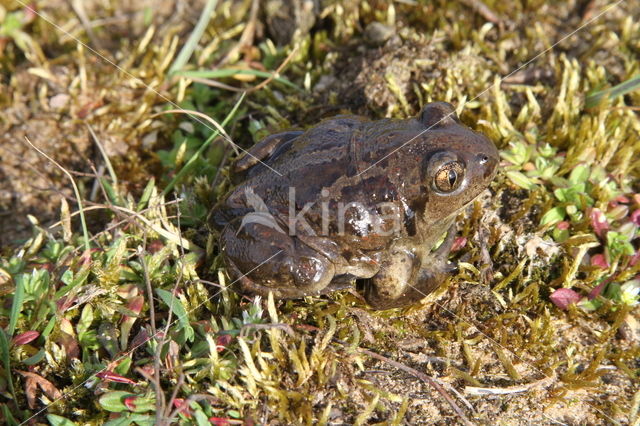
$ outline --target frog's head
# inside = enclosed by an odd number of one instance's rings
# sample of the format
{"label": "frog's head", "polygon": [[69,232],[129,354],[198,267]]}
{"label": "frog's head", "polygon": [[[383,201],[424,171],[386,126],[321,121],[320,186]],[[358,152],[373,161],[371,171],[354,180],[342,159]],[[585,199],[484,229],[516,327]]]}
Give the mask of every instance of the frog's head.
{"label": "frog's head", "polygon": [[457,213],[489,186],[496,173],[499,160],[498,152],[493,142],[483,135],[468,128],[461,123],[452,105],[445,102],[435,102],[425,106],[417,119],[426,129],[417,142],[422,155],[421,174],[422,187],[426,194],[423,207],[426,221],[437,223]]}

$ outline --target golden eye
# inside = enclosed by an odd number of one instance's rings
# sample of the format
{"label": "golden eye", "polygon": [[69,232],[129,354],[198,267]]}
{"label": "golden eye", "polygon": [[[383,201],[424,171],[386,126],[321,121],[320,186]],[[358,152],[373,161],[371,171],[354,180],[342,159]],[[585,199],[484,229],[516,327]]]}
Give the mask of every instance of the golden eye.
{"label": "golden eye", "polygon": [[463,165],[457,161],[451,161],[440,166],[440,167],[435,174],[433,184],[436,190],[440,192],[447,193],[451,192],[458,188],[463,179],[464,171]]}

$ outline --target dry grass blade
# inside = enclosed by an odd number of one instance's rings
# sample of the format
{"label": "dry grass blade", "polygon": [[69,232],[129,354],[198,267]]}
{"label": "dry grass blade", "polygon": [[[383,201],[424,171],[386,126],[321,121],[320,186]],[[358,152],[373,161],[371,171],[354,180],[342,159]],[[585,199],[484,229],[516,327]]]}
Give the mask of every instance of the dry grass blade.
{"label": "dry grass blade", "polygon": [[217,4],[217,0],[208,0],[195,27],[181,51],[179,53],[169,70],[169,75],[171,75],[177,71],[181,70],[187,63],[206,29],[211,17],[211,15]]}
{"label": "dry grass blade", "polygon": [[253,44],[254,36],[255,36],[256,24],[258,13],[259,0],[252,0],[249,19],[239,41],[236,44],[224,57],[217,65],[218,67],[228,62],[237,56],[239,51],[245,47]]}
{"label": "dry grass blade", "polygon": [[247,90],[247,93],[249,93],[260,90],[267,85],[272,81],[279,76],[279,74],[286,66],[291,60],[297,51],[298,47],[296,45],[289,54],[277,69],[265,80],[263,82],[252,88]]}
{"label": "dry grass blade", "polygon": [[298,47],[296,45],[289,54],[273,73],[272,73],[263,81],[259,84],[248,89],[241,89],[212,79],[189,75],[184,76],[192,81],[212,87],[215,87],[235,92],[251,93],[259,90],[265,87],[275,79],[279,78],[279,75],[291,60],[297,51]]}
{"label": "dry grass blade", "polygon": [[90,21],[87,15],[86,10],[84,6],[84,1],[80,0],[71,0],[70,3],[75,13],[80,21],[88,36],[92,44],[98,48],[102,49],[103,47],[100,41],[96,36],[94,32]]}
{"label": "dry grass blade", "polygon": [[118,179],[114,169],[103,145],[95,133],[93,129],[90,124],[86,123],[86,126],[89,131],[103,158],[105,162],[108,171],[113,183],[114,188],[117,188],[118,184]]}
{"label": "dry grass blade", "polygon": [[469,386],[465,387],[464,392],[470,395],[474,396],[497,395],[503,395],[527,392],[536,389],[547,387],[553,383],[555,379],[555,376],[550,376],[528,384],[512,386],[501,388],[493,388]]}

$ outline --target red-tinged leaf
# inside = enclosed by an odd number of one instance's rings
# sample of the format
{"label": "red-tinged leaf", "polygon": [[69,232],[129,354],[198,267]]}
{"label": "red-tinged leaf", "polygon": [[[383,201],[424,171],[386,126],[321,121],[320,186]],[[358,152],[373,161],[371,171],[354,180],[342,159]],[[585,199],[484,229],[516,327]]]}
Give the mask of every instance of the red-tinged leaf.
{"label": "red-tinged leaf", "polygon": [[152,377],[154,374],[154,369],[153,365],[150,365],[149,364],[139,367],[146,375],[146,377]]}
{"label": "red-tinged leaf", "polygon": [[623,195],[619,195],[613,200],[618,203],[626,204],[630,203],[631,200],[627,197]]}
{"label": "red-tinged leaf", "polygon": [[570,222],[566,221],[561,221],[556,225],[557,229],[562,230],[568,230],[570,227]]}
{"label": "red-tinged leaf", "polygon": [[233,336],[232,336],[228,334],[224,334],[219,336],[216,338],[216,343],[217,351],[220,352],[224,350],[231,342],[233,340]]}
{"label": "red-tinged leaf", "polygon": [[573,290],[565,288],[561,288],[555,290],[550,296],[550,300],[560,309],[566,310],[570,304],[578,302],[582,297],[578,293]]}
{"label": "red-tinged leaf", "polygon": [[80,263],[82,266],[86,266],[89,265],[92,259],[91,258],[91,251],[86,249],[80,257]]}
{"label": "red-tinged leaf", "polygon": [[192,414],[192,412],[189,406],[185,401],[183,398],[175,398],[173,402],[173,405],[177,408],[179,413],[182,413],[185,417],[190,418],[191,418]]}
{"label": "red-tinged leaf", "polygon": [[110,382],[119,383],[123,383],[133,385],[137,383],[133,380],[111,371],[103,371],[96,374],[96,378],[97,377],[104,380]]}
{"label": "red-tinged leaf", "polygon": [[212,326],[210,320],[202,320],[198,321],[195,321],[191,324],[195,327],[202,328],[202,329],[205,333],[209,333],[213,331],[214,331]]}
{"label": "red-tinged leaf", "polygon": [[120,344],[123,348],[127,347],[127,343],[129,338],[130,332],[141,311],[144,304],[144,296],[134,296],[136,297],[131,297],[129,302],[126,307],[137,315],[133,316],[124,315],[122,319],[122,323],[120,329]]}
{"label": "red-tinged leaf", "polygon": [[124,398],[123,402],[126,407],[131,411],[135,411],[136,410],[136,406],[135,402],[137,398],[137,396],[132,396]]}
{"label": "red-tinged leaf", "polygon": [[23,345],[29,343],[34,340],[38,338],[41,334],[37,331],[28,331],[15,336],[12,340],[12,344],[15,345]]}
{"label": "red-tinged leaf", "polygon": [[117,290],[117,294],[124,299],[129,299],[138,295],[138,288],[136,285],[132,284],[124,284],[120,286],[119,286]]}
{"label": "red-tinged leaf", "polygon": [[87,103],[83,105],[81,109],[77,112],[77,117],[81,119],[85,118],[93,111],[104,105],[104,101],[102,99],[98,99]]}
{"label": "red-tinged leaf", "polygon": [[638,250],[631,258],[629,264],[631,266],[635,266],[640,260],[640,250]]}
{"label": "red-tinged leaf", "polygon": [[30,4],[26,6],[23,10],[24,11],[24,15],[22,21],[23,24],[28,24],[32,22],[37,16],[37,5],[35,2],[31,2]]}
{"label": "red-tinged leaf", "polygon": [[80,350],[78,342],[71,323],[67,318],[62,318],[60,321],[60,332],[55,342],[64,347],[66,354],[69,359],[79,358]]}
{"label": "red-tinged leaf", "polygon": [[465,237],[456,237],[452,246],[451,251],[453,252],[457,251],[461,249],[465,246],[467,242],[467,238]]}
{"label": "red-tinged leaf", "polygon": [[604,281],[594,288],[591,291],[588,296],[588,300],[592,300],[602,293],[603,290],[610,281],[611,280],[604,280]]}
{"label": "red-tinged leaf", "polygon": [[155,254],[163,248],[164,248],[164,243],[160,240],[153,240],[147,245],[147,249],[151,254]]}
{"label": "red-tinged leaf", "polygon": [[632,222],[639,226],[640,226],[640,209],[638,209],[631,213],[630,217]]}
{"label": "red-tinged leaf", "polygon": [[140,313],[144,304],[144,297],[142,296],[136,296],[131,299],[127,306],[128,309],[138,314]]}
{"label": "red-tinged leaf", "polygon": [[609,227],[606,216],[601,210],[595,208],[591,210],[590,216],[591,222],[592,227],[598,236],[603,237],[605,231],[609,230]]}
{"label": "red-tinged leaf", "polygon": [[57,311],[61,313],[65,312],[68,309],[74,304],[76,300],[76,299],[75,295],[74,297],[62,296],[56,303]]}
{"label": "red-tinged leaf", "polygon": [[27,265],[27,269],[31,270],[32,269],[42,270],[46,270],[49,272],[53,272],[54,268],[55,268],[53,264],[51,263],[30,263]]}
{"label": "red-tinged leaf", "polygon": [[129,349],[137,348],[138,347],[146,343],[149,339],[149,335],[146,329],[142,328],[136,335],[132,340],[129,345]]}
{"label": "red-tinged leaf", "polygon": [[230,425],[230,422],[228,421],[232,420],[228,418],[210,417],[209,420],[210,421],[212,425],[219,426],[225,426]]}
{"label": "red-tinged leaf", "polygon": [[592,256],[590,262],[591,266],[595,266],[600,268],[605,269],[609,267],[609,265],[604,254],[597,254]]}
{"label": "red-tinged leaf", "polygon": [[309,331],[316,332],[321,330],[317,327],[312,325],[306,324],[297,324],[293,327],[304,331]]}
{"label": "red-tinged leaf", "polygon": [[50,381],[35,373],[18,370],[18,373],[22,375],[25,379],[25,394],[27,398],[27,402],[30,409],[35,409],[36,405],[37,390],[38,386],[47,396],[51,400],[59,399],[62,395],[62,394]]}

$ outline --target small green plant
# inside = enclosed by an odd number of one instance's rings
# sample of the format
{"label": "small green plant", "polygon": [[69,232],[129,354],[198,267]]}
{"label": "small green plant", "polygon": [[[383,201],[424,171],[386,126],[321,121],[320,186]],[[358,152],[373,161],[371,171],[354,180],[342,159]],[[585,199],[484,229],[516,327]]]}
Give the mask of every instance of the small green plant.
{"label": "small green plant", "polygon": [[0,4],[0,63],[4,63],[3,58],[7,58],[3,54],[6,48],[6,44],[11,41],[17,46],[32,63],[39,64],[45,62],[45,56],[38,44],[26,29],[37,17],[31,6],[27,6],[21,9],[9,12]]}

